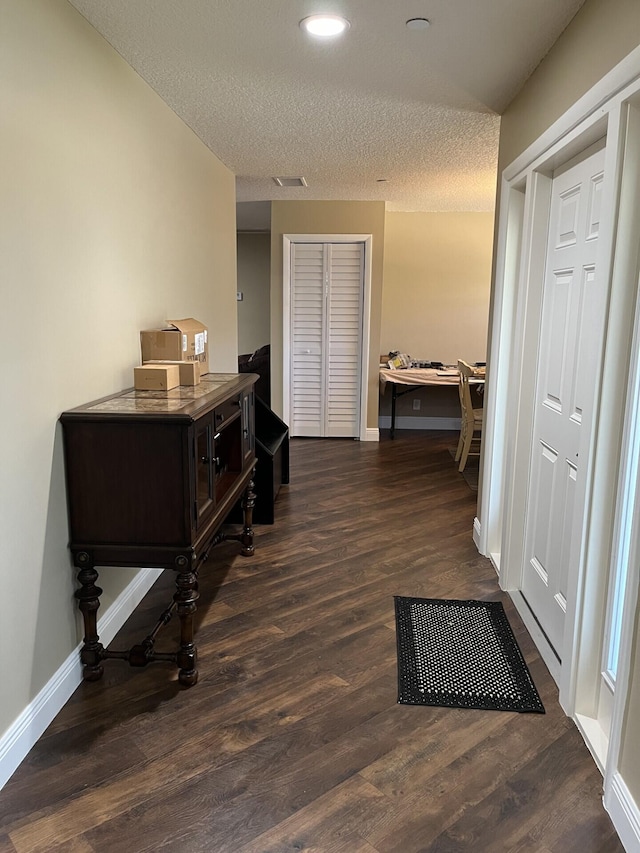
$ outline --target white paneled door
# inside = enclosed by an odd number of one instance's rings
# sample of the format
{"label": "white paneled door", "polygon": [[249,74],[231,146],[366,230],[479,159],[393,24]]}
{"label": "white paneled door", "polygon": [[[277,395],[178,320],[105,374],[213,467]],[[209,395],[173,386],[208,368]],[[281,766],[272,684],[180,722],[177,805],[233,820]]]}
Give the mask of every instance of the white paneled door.
{"label": "white paneled door", "polygon": [[553,177],[537,371],[537,387],[526,524],[522,593],[557,655],[561,659],[568,596],[572,595],[571,570],[579,558],[581,522],[584,514],[585,491],[584,482],[591,433],[594,404],[595,375],[599,365],[606,303],[606,284],[597,277],[596,260],[604,170],[604,150],[599,150]]}
{"label": "white paneled door", "polygon": [[292,436],[329,437],[359,437],[362,372],[362,336],[364,281],[364,243],[313,243],[291,242],[290,390],[290,432]]}

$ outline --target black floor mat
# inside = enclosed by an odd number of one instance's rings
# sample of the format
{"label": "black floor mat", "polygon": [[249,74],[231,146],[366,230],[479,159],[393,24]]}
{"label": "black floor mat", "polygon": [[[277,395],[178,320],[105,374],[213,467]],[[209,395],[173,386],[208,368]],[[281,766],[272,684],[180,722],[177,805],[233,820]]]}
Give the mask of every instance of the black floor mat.
{"label": "black floor mat", "polygon": [[398,702],[402,704],[433,705],[463,708],[541,713],[545,711],[501,603],[472,600],[467,601],[412,598],[395,596],[398,663]]}

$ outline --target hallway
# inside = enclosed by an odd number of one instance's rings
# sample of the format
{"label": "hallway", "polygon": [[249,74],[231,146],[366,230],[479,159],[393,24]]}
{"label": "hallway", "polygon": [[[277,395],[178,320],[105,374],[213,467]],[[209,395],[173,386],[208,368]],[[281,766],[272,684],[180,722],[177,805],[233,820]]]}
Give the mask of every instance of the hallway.
{"label": "hallway", "polygon": [[[391,442],[385,432],[380,443],[300,438],[291,442],[291,485],[280,490],[274,526],[256,526],[256,554],[250,559],[239,557],[236,542],[215,548],[201,577],[196,629],[201,681],[188,691],[178,687],[171,664],[133,670],[120,661],[106,661],[103,681],[81,686],[0,794],[0,853],[142,853],[146,851],[228,853],[454,853],[621,853],[622,848],[601,803],[602,779],[575,726],[560,710],[555,686],[508,598],[499,591],[491,563],[478,555],[471,538],[476,496],[456,469],[449,450],[457,434],[399,431]],[[546,709],[546,716],[397,705],[393,595],[452,598],[482,598],[502,600]],[[121,649],[142,638],[172,595],[173,576],[165,572],[113,644]]]}

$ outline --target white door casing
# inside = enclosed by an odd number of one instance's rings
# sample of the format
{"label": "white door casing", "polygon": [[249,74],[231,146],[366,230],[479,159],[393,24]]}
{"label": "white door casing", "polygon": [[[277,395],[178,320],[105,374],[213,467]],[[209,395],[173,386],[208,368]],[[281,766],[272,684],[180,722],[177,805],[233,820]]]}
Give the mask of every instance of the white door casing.
{"label": "white door casing", "polygon": [[559,659],[562,655],[570,566],[578,557],[578,546],[573,535],[574,520],[583,516],[585,496],[583,460],[587,459],[594,408],[594,378],[601,347],[608,286],[597,275],[596,264],[604,170],[604,153],[603,148],[561,169],[553,178],[537,370],[537,380],[529,491],[525,529],[525,555],[522,579],[522,593]]}

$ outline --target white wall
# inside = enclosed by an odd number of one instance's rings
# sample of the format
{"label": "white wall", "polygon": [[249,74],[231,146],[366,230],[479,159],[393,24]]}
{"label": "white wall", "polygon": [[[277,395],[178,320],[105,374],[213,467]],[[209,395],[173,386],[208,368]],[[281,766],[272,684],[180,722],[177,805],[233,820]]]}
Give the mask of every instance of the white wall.
{"label": "white wall", "polygon": [[[62,449],[58,415],[65,409],[131,385],[133,366],[139,361],[139,331],[173,317],[194,316],[209,325],[212,370],[235,371],[237,359],[234,177],[65,0],[3,0],[0,12],[0,150],[0,276],[2,323],[0,482],[0,649],[0,737],[72,652],[82,637],[73,595],[75,580],[68,552]],[[113,568],[102,573],[106,604],[114,599],[133,573]]]}

